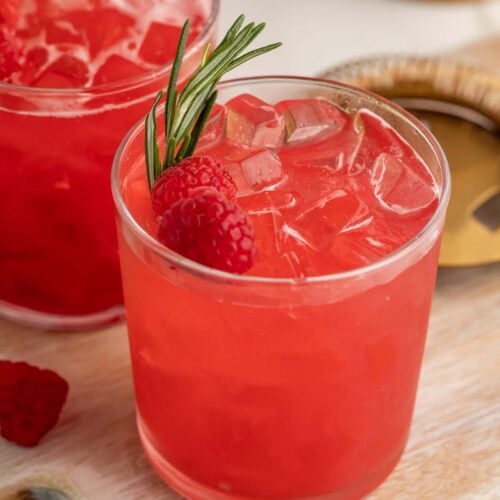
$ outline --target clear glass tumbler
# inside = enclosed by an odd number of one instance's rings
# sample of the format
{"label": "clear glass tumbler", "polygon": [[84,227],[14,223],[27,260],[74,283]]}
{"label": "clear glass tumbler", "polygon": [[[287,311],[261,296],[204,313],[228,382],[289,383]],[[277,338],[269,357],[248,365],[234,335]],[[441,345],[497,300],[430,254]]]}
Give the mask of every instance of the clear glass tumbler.
{"label": "clear glass tumbler", "polygon": [[[23,323],[42,328],[68,330],[96,327],[119,319],[124,312],[112,200],[109,178],[113,157],[124,135],[139,118],[145,115],[156,92],[167,85],[171,63],[154,71],[121,81],[80,89],[54,89],[36,88],[0,83],[0,245],[0,315]],[[219,0],[199,0],[206,14],[205,28],[186,50],[180,82],[186,79],[198,65],[203,49],[209,41],[214,42],[219,9]]]}
{"label": "clear glass tumbler", "polygon": [[290,77],[264,77],[231,81],[220,86],[220,102],[246,92],[271,103],[284,99],[299,99],[322,95],[351,113],[365,107],[389,122],[420,156],[433,174],[441,197],[436,211],[422,231],[400,249],[372,264],[351,271],[302,279],[268,278],[233,275],[202,266],[168,250],[141,228],[127,207],[125,179],[132,167],[143,163],[143,124],[138,124],[127,136],[117,154],[112,175],[112,188],[117,211],[120,253],[140,435],[145,450],[156,471],[171,487],[190,499],[318,498],[333,499],[359,498],[377,486],[395,467],[403,451],[409,433],[434,288],[441,234],[450,190],[448,165],[441,149],[428,130],[404,110],[373,94],[334,82]]}

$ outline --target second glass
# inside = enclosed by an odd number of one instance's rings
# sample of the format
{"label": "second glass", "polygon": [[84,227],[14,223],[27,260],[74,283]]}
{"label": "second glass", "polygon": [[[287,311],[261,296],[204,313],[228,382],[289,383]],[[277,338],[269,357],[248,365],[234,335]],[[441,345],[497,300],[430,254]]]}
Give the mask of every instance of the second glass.
{"label": "second glass", "polygon": [[[121,285],[109,174],[114,154],[122,138],[131,125],[146,113],[156,92],[166,86],[170,72],[170,64],[156,70],[115,82],[74,89],[48,89],[0,83],[0,310],[0,315],[34,326],[51,329],[75,329],[95,327],[118,319],[123,311]],[[192,0],[191,4],[177,1],[169,2],[175,11],[177,3],[185,12],[203,12],[204,26],[186,52],[180,82],[184,81],[199,63],[201,52],[209,41],[214,41],[219,7],[218,0]]]}

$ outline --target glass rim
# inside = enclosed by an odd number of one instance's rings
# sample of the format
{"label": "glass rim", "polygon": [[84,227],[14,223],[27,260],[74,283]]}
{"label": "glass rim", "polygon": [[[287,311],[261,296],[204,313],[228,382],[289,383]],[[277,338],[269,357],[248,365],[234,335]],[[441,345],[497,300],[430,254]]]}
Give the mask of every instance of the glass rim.
{"label": "glass rim", "polygon": [[222,81],[217,88],[221,89],[259,82],[271,82],[300,83],[307,85],[316,85],[343,90],[373,99],[383,104],[411,124],[424,138],[436,156],[442,171],[443,181],[438,207],[430,219],[417,235],[393,252],[369,264],[345,271],[306,277],[274,277],[243,275],[236,274],[211,268],[191,260],[171,250],[163,245],[140,226],[129,211],[121,192],[119,174],[122,155],[128,145],[143,128],[143,119],[136,123],[123,139],[115,155],[111,175],[112,194],[118,215],[141,241],[144,245],[170,264],[201,278],[228,283],[251,285],[279,285],[294,286],[324,284],[367,275],[388,267],[392,264],[402,260],[416,248],[422,239],[430,234],[439,224],[448,204],[451,189],[450,182],[451,178],[447,159],[442,148],[434,136],[419,120],[397,104],[369,91],[340,82],[320,78],[284,75],[267,75],[265,76],[243,77]]}
{"label": "glass rim", "polygon": [[[32,93],[38,97],[42,97],[46,96],[53,97],[69,96],[74,97],[97,93],[101,96],[135,88],[147,83],[151,80],[159,78],[168,75],[173,65],[173,59],[165,64],[155,69],[129,77],[112,82],[104,83],[87,87],[67,88],[41,88],[4,82],[0,82],[0,91],[5,90],[26,93]],[[202,30],[194,41],[186,47],[184,55],[184,61],[188,58],[203,46],[208,37],[211,30],[217,21],[220,10],[220,0],[209,0],[211,3],[211,10]]]}

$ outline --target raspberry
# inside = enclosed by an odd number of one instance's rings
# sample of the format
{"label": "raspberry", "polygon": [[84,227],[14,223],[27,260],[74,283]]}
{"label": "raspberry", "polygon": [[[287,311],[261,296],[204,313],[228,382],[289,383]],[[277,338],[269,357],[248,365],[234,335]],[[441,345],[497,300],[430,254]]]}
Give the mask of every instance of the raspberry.
{"label": "raspberry", "polygon": [[165,211],[171,207],[173,203],[180,199],[189,197],[191,192],[194,188],[205,187],[212,187],[223,194],[227,199],[234,199],[237,191],[236,185],[227,170],[216,160],[211,157],[204,156],[198,157],[190,157],[185,159],[173,167],[168,168],[156,181],[151,192],[153,210],[159,215],[163,215]]}
{"label": "raspberry", "polygon": [[56,424],[68,393],[69,387],[67,382],[52,370],[43,370],[23,362],[0,361],[0,434],[6,439],[19,445],[29,447],[36,446],[39,442]]}
{"label": "raspberry", "polygon": [[19,70],[22,57],[22,51],[20,42],[16,36],[14,30],[6,24],[0,23],[0,81],[8,81],[12,74],[18,70]]}
{"label": "raspberry", "polygon": [[234,273],[243,273],[249,270],[255,262],[256,255],[254,230],[246,214],[238,205],[224,197],[222,193],[213,188],[202,188],[193,189],[190,193],[190,197],[177,200],[164,214],[158,230],[158,238],[161,243],[184,256],[207,266]]}

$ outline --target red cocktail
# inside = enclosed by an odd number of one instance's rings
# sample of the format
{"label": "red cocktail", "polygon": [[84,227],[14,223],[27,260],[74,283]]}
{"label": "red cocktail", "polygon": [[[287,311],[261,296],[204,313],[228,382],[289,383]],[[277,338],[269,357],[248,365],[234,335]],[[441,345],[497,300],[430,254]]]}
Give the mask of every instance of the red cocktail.
{"label": "red cocktail", "polygon": [[27,323],[47,328],[68,329],[96,326],[118,318],[122,311],[122,297],[109,176],[113,156],[125,132],[148,111],[152,96],[167,83],[181,27],[187,17],[192,20],[192,29],[180,80],[184,81],[196,65],[207,42],[214,39],[218,0],[125,0],[81,0],[70,2],[59,0],[38,0],[33,2],[21,1],[18,8],[7,12],[0,22],[0,58],[8,62],[0,71],[0,302],[0,314]]}
{"label": "red cocktail", "polygon": [[403,452],[410,426],[433,293],[442,225],[449,196],[449,177],[444,154],[428,131],[406,112],[368,93],[335,83],[295,78],[260,78],[223,84],[216,105],[197,151],[220,159],[238,185],[238,203],[249,215],[256,230],[257,264],[247,275],[235,275],[208,268],[170,251],[155,239],[158,221],[152,210],[144,159],[142,126],[134,129],[119,149],[114,168],[113,187],[118,213],[120,250],[140,432],[144,447],[156,471],[177,491],[192,499],[277,498],[358,498],[377,486],[393,469]]}

